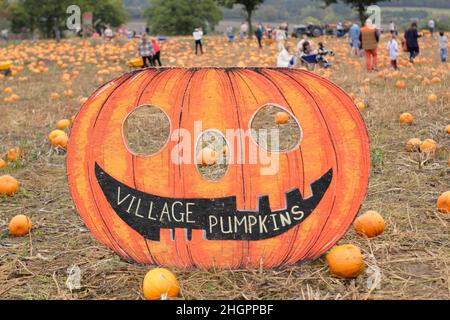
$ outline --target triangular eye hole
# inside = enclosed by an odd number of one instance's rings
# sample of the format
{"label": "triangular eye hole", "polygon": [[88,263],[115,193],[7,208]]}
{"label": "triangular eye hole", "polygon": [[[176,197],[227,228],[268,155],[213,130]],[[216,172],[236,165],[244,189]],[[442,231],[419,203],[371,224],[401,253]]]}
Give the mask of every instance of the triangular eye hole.
{"label": "triangular eye hole", "polygon": [[276,104],[267,104],[257,110],[250,121],[251,137],[259,147],[270,152],[288,152],[292,151],[300,146],[303,136],[302,128],[298,121],[292,113],[286,109]]}
{"label": "triangular eye hole", "polygon": [[138,107],[128,115],[123,124],[123,136],[125,144],[128,150],[136,156],[147,157],[154,155],[162,150],[169,140],[171,129],[171,123],[166,113],[159,107],[151,105],[143,105]]}

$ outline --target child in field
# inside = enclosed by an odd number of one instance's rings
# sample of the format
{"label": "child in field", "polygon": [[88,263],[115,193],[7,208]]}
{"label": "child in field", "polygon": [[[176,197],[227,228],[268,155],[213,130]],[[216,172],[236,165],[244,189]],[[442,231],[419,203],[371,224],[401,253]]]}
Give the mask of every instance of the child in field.
{"label": "child in field", "polygon": [[391,38],[389,42],[388,41],[387,49],[388,49],[392,67],[396,70],[398,70],[397,58],[398,56],[399,51],[399,47],[398,43],[396,39],[396,35],[395,33],[391,33]]}
{"label": "child in field", "polygon": [[160,46],[156,40],[157,39],[153,39],[151,40],[153,48],[155,53],[153,57],[153,61],[155,66],[156,66],[157,62],[159,66],[163,66],[162,65],[160,58],[161,56],[161,51]]}
{"label": "child in field", "polygon": [[444,32],[440,32],[439,35],[439,39],[440,55],[441,61],[442,63],[446,63],[447,59],[447,52],[448,44],[448,40]]}

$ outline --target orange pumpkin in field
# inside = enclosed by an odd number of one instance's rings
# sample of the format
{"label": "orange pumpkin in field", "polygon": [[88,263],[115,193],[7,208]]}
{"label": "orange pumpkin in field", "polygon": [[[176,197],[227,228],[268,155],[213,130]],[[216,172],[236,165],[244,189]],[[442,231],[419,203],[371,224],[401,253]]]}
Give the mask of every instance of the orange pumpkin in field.
{"label": "orange pumpkin in field", "polygon": [[276,124],[287,124],[289,120],[289,114],[286,112],[278,112],[276,115],[275,120]]}
{"label": "orange pumpkin in field", "polygon": [[216,151],[209,148],[205,148],[201,150],[197,156],[197,163],[201,164],[202,165],[211,165],[215,164],[217,159],[218,155]]}
{"label": "orange pumpkin in field", "polygon": [[32,226],[32,222],[31,221],[27,216],[23,215],[17,215],[11,219],[9,224],[8,227],[10,234],[14,236],[20,236],[28,234],[30,231]]}
{"label": "orange pumpkin in field", "polygon": [[2,169],[6,167],[7,165],[6,161],[5,161],[2,159],[0,159],[0,169]]}
{"label": "orange pumpkin in field", "polygon": [[405,150],[408,152],[414,152],[419,151],[420,147],[420,146],[422,143],[423,142],[419,139],[417,138],[413,138],[407,141],[409,142],[406,143]]}
{"label": "orange pumpkin in field", "polygon": [[450,191],[446,191],[448,192],[445,192],[441,195],[439,197],[437,201],[437,209],[442,213],[450,214]]}
{"label": "orange pumpkin in field", "polygon": [[413,121],[414,121],[414,117],[409,113],[404,113],[400,116],[399,120],[401,124],[412,125]]}
{"label": "orange pumpkin in field", "polygon": [[438,147],[437,143],[432,139],[425,139],[420,145],[420,152],[427,153],[435,153]]}
{"label": "orange pumpkin in field", "polygon": [[17,180],[11,176],[9,175],[2,175],[4,176],[0,176],[0,196],[4,195],[8,196],[12,196],[16,194],[19,190],[19,184]]}
{"label": "orange pumpkin in field", "polygon": [[428,97],[428,101],[431,103],[436,103],[438,100],[438,96],[435,94],[430,94]]}
{"label": "orange pumpkin in field", "polygon": [[56,125],[57,129],[62,130],[69,128],[71,124],[71,121],[68,119],[61,119],[63,120],[59,120]]}
{"label": "orange pumpkin in field", "polygon": [[383,233],[385,228],[385,222],[382,216],[378,212],[370,210],[365,213],[357,218],[354,223],[354,227],[357,233],[366,237],[371,238],[375,237]]}
{"label": "orange pumpkin in field", "polygon": [[174,274],[168,270],[163,268],[156,268],[149,271],[146,275],[143,282],[143,289],[144,297],[148,300],[157,300],[161,299],[174,298],[178,296],[179,292],[179,285],[177,280]]}
{"label": "orange pumpkin in field", "polygon": [[[363,119],[351,98],[334,84],[312,73],[293,69],[237,68],[160,68],[139,70],[124,75],[100,87],[83,105],[72,126],[67,155],[67,171],[70,191],[77,210],[87,226],[98,240],[127,259],[141,263],[180,267],[221,268],[258,267],[270,268],[316,258],[328,250],[343,236],[355,217],[366,194],[370,165],[369,140]],[[264,151],[248,130],[262,123],[272,128],[288,129],[273,122],[275,112],[260,120],[260,112],[277,109],[288,112],[291,125],[297,125],[299,134],[291,148],[268,151],[274,170],[267,170],[267,163],[249,161],[250,155]],[[157,151],[145,156],[132,152],[127,137],[128,118],[146,106],[158,110],[162,120],[146,129],[167,123],[167,138]],[[202,133],[213,130],[225,136],[229,160],[226,171],[220,179],[212,182],[201,175],[195,160],[197,148],[187,147],[195,144],[195,131],[200,120]],[[227,128],[236,134],[228,137]]]}
{"label": "orange pumpkin in field", "polygon": [[405,81],[401,80],[400,80],[396,82],[395,87],[398,89],[405,89],[406,87],[406,85]]}
{"label": "orange pumpkin in field", "polygon": [[7,159],[10,161],[14,161],[18,160],[21,154],[21,152],[20,148],[14,148],[7,151]]}
{"label": "orange pumpkin in field", "polygon": [[363,272],[364,268],[364,262],[363,257],[359,248],[353,245],[349,244],[344,245],[336,246],[326,255],[326,260],[332,274],[338,277],[348,279],[355,278]]}

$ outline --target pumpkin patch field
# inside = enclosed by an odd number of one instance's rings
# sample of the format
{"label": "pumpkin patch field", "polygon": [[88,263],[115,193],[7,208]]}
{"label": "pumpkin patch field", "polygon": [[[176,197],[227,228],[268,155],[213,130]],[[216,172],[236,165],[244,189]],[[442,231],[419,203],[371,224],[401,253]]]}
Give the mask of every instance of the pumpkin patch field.
{"label": "pumpkin patch field", "polygon": [[[210,299],[450,299],[450,64],[440,64],[438,42],[428,36],[421,39],[421,55],[410,65],[406,52],[400,55],[398,71],[392,70],[386,48],[388,36],[384,35],[379,46],[378,70],[367,73],[363,57],[350,57],[347,40],[327,37],[312,40],[314,48],[321,41],[336,54],[329,58],[332,68],[305,71],[303,67],[296,67],[295,73],[285,74],[274,69],[277,59],[276,44],[266,44],[259,50],[255,39],[228,42],[221,36],[206,36],[204,46],[205,54],[195,56],[191,38],[175,37],[160,43],[162,64],[169,68],[140,70],[131,66],[137,54],[137,41],[118,38],[108,41],[100,39],[65,39],[58,43],[49,40],[16,42],[0,45],[0,59],[11,63],[11,75],[0,75],[0,299]],[[297,250],[307,252],[302,257],[280,256],[277,250],[265,255],[266,248],[257,244],[260,239],[240,239],[249,245],[244,249],[229,245],[225,238],[215,240],[220,246],[202,246],[224,259],[217,263],[206,254],[181,251],[140,240],[135,231],[122,227],[119,219],[106,220],[93,212],[111,206],[97,200],[102,191],[106,194],[112,182],[120,187],[112,196],[120,205],[128,197],[120,194],[127,182],[157,191],[164,190],[165,184],[149,175],[149,169],[143,166],[137,179],[114,181],[107,169],[138,167],[143,160],[133,156],[119,160],[123,150],[152,157],[152,169],[161,177],[167,169],[161,149],[172,144],[167,138],[176,120],[185,126],[196,120],[217,124],[234,122],[234,112],[214,107],[216,101],[228,101],[231,108],[253,98],[264,100],[265,95],[280,97],[285,94],[287,100],[304,99],[295,92],[319,80],[330,91],[320,88],[310,94],[320,98],[318,108],[340,112],[334,120],[324,112],[321,117],[338,124],[317,133],[316,143],[305,142],[308,124],[295,121],[291,113],[277,105],[265,105],[256,116],[242,106],[237,117],[248,117],[256,128],[278,128],[282,136],[277,150],[292,150],[301,145],[302,161],[312,160],[312,167],[327,168],[316,173],[322,187],[333,174],[333,181],[344,181],[336,187],[337,202],[354,201],[347,194],[364,198],[362,206],[334,211],[342,220],[329,220],[343,237],[334,245],[336,238],[331,232],[318,244],[300,233]],[[230,191],[235,192],[232,167],[221,164],[234,150],[226,143],[218,143],[215,148],[197,142],[194,159],[198,170],[183,171],[185,193],[213,198],[216,180],[228,180]],[[358,126],[360,144],[336,146],[347,151],[346,160],[338,163],[361,173],[358,177],[365,181],[364,170],[355,159],[366,150],[370,174],[367,194],[364,183],[350,183],[330,168],[320,153],[328,148],[326,137],[337,134],[347,126]],[[179,100],[180,112],[143,106],[142,114],[128,112],[127,102],[138,104],[152,94],[155,101],[178,101],[178,95],[165,94],[165,89],[177,93],[192,80],[188,109],[183,109],[186,100]],[[268,178],[244,190],[257,189],[262,195],[276,184]],[[161,244],[181,240],[180,232],[161,231]],[[122,124],[128,144],[124,148],[112,125],[116,120]],[[200,243],[198,230],[187,230],[185,242]],[[222,135],[219,131],[207,130],[205,136],[216,143]],[[84,193],[83,184],[88,186],[96,176],[101,186]],[[123,88],[120,83],[140,74],[140,81]],[[95,164],[95,171],[81,174],[85,163]],[[109,228],[120,230],[123,242],[110,235]],[[213,89],[215,83],[233,83],[222,91]],[[352,119],[344,120],[343,109],[351,109]],[[184,208],[184,220],[189,221],[189,203]],[[257,257],[248,254],[251,247],[261,251]],[[263,199],[254,200],[253,209],[264,204]],[[315,200],[312,196],[300,199],[305,202]],[[335,104],[330,94],[341,97]],[[91,122],[101,129],[89,130]],[[296,44],[294,39],[288,39],[292,49]],[[331,81],[347,93],[342,91],[323,79]],[[270,82],[272,90],[261,89]],[[243,172],[241,176],[250,177],[252,172]],[[101,107],[97,99],[107,100]],[[318,191],[311,182],[312,194]],[[134,195],[127,212],[133,207]],[[87,151],[89,143],[96,147]],[[275,179],[280,184],[284,177]]]}

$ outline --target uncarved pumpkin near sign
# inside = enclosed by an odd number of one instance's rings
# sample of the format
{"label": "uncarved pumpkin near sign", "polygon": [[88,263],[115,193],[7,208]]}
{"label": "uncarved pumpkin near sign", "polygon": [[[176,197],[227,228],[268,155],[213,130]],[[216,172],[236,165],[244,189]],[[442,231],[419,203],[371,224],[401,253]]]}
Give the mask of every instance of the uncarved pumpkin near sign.
{"label": "uncarved pumpkin near sign", "polygon": [[[141,263],[183,267],[197,266],[203,268],[273,267],[316,258],[330,248],[343,236],[355,217],[366,194],[370,165],[369,142],[363,119],[351,98],[334,84],[310,72],[290,69],[250,68],[161,68],[141,70],[126,74],[102,86],[85,103],[74,121],[68,148],[67,167],[70,190],[77,209],[86,224],[97,239],[125,258]],[[180,147],[181,129],[194,134],[196,124],[201,120],[202,132],[214,132],[225,137],[228,129],[246,132],[259,118],[257,113],[268,107],[288,113],[292,124],[298,127],[298,135],[289,150],[268,150],[268,154],[278,156],[277,172],[266,173],[262,169],[268,164],[230,161],[220,177],[214,180],[205,179],[195,161],[173,162],[174,150]],[[148,155],[136,154],[129,145],[125,131],[127,118],[145,106],[158,107],[169,123],[167,133],[171,135],[156,151]],[[226,139],[226,156],[244,155],[260,147],[257,140],[250,137],[247,144],[232,143]],[[159,124],[141,130],[154,130]],[[242,141],[248,137],[238,135],[237,139]]]}

